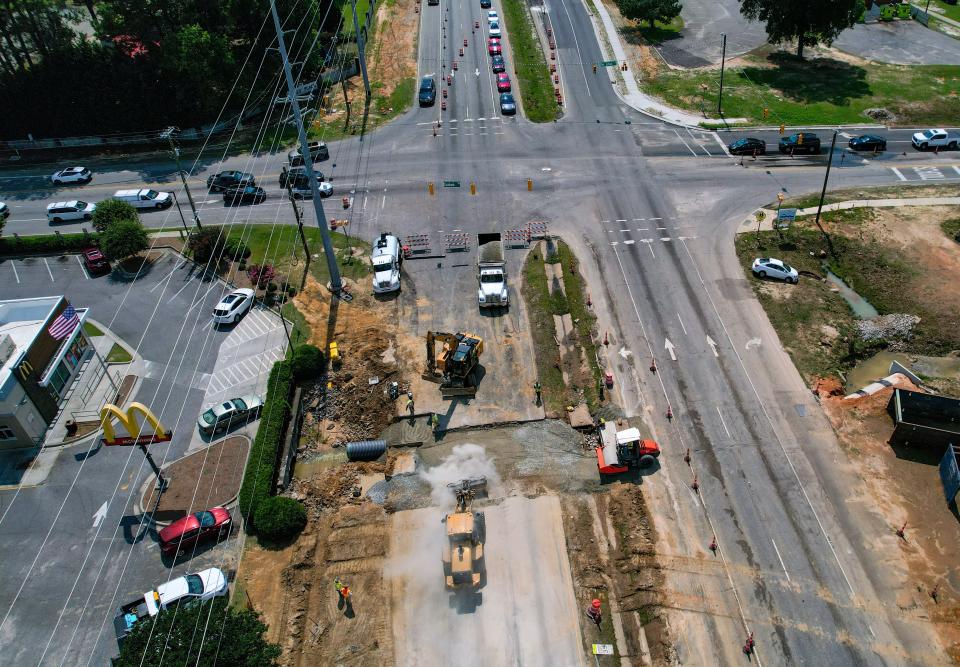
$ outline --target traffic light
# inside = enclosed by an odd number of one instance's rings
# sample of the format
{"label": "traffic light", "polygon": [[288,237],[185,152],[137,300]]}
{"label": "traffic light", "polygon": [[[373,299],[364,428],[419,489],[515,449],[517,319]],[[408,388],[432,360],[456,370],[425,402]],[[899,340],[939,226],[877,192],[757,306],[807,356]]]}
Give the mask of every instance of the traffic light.
{"label": "traffic light", "polygon": [[785,124],[782,123],[779,128],[779,132],[781,135],[785,133]]}
{"label": "traffic light", "polygon": [[767,119],[769,114],[769,110],[768,108],[764,108],[762,112],[764,120],[765,119]]}
{"label": "traffic light", "polygon": [[804,137],[803,133],[798,133],[797,138],[797,144],[802,146]]}

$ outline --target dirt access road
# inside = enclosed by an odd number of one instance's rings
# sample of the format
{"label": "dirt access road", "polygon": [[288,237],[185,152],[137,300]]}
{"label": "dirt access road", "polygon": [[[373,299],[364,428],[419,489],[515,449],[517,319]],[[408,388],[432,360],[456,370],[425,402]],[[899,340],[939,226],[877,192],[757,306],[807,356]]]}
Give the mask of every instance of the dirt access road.
{"label": "dirt access road", "polygon": [[445,533],[441,519],[444,511],[436,507],[400,512],[393,516],[390,556],[384,571],[392,585],[391,603],[397,667],[445,665],[541,665],[555,667],[584,665],[581,644],[580,613],[575,602],[558,497],[546,496],[529,499],[514,495],[495,506],[481,507],[486,515],[487,578],[479,605],[456,606],[445,589],[440,553]]}

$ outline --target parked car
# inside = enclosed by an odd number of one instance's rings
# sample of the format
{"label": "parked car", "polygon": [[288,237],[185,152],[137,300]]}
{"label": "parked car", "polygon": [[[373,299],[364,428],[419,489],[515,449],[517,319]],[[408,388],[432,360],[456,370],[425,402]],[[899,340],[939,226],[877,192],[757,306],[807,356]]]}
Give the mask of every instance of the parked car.
{"label": "parked car", "polygon": [[431,106],[435,103],[436,95],[436,84],[433,77],[427,76],[422,78],[420,85],[418,96],[419,105],[422,107],[427,106]]}
{"label": "parked car", "polygon": [[135,208],[163,209],[172,205],[174,200],[172,194],[168,192],[162,192],[151,189],[129,189],[116,191],[113,196],[113,199],[124,201],[130,204]]}
{"label": "parked car", "polygon": [[500,102],[501,113],[505,115],[512,115],[516,114],[516,103],[511,93],[501,93],[499,100]]}
{"label": "parked car", "polygon": [[228,535],[231,527],[232,518],[227,508],[223,507],[215,507],[209,510],[192,513],[173,522],[159,532],[159,545],[162,553],[168,555],[184,553],[192,550],[197,544],[211,540],[218,540]]}
{"label": "parked car", "polygon": [[960,143],[960,133],[950,132],[944,129],[936,128],[938,129],[929,129],[916,133],[912,137],[911,142],[914,147],[922,150],[926,150],[930,148],[938,148],[956,149]]}
{"label": "parked car", "polygon": [[111,268],[110,264],[99,248],[93,247],[82,250],[84,263],[88,271],[92,275],[111,272]]}
{"label": "parked car", "polygon": [[[308,148],[310,152],[311,162],[314,163],[329,159],[329,149],[325,143],[321,141],[308,142]],[[288,164],[293,167],[297,167],[302,166],[304,162],[298,146],[287,153]]]}
{"label": "parked car", "polygon": [[511,82],[509,76],[505,73],[499,73],[497,76],[497,88],[499,92],[511,92]]}
{"label": "parked car", "polygon": [[772,258],[756,258],[753,263],[752,268],[753,273],[761,278],[769,277],[786,281],[786,282],[796,284],[799,279],[799,274],[797,270],[778,259]]}
{"label": "parked car", "polygon": [[256,186],[255,177],[251,174],[234,170],[228,170],[209,176],[206,182],[209,192],[222,192],[229,188],[240,186]]}
{"label": "parked car", "polygon": [[805,152],[813,154],[819,154],[821,150],[821,143],[819,138],[816,134],[808,132],[794,134],[780,138],[779,143],[779,153],[796,153]]}
{"label": "parked car", "polygon": [[488,32],[491,37],[502,37],[502,32],[498,21],[491,21],[488,28]]}
{"label": "parked car", "polygon": [[[308,176],[303,166],[295,167],[288,167],[285,165],[281,170],[279,177],[279,183],[280,187],[285,188],[287,184],[288,179],[292,178],[294,181],[301,180],[308,181]],[[314,167],[313,171],[317,179],[322,181],[325,177],[322,171]]]}
{"label": "parked car", "polygon": [[491,63],[491,68],[494,73],[500,73],[505,71],[505,62],[504,58],[500,55],[492,56]]}
{"label": "parked car", "polygon": [[848,145],[851,150],[860,151],[886,151],[886,139],[876,135],[862,135],[849,140]]}
{"label": "parked car", "polygon": [[731,155],[765,155],[766,151],[766,146],[765,141],[757,138],[741,138],[729,144],[728,149]]}
{"label": "parked car", "polygon": [[3,202],[0,202],[0,219],[6,219],[10,214],[10,210],[7,204]]}
{"label": "parked car", "polygon": [[198,419],[198,426],[201,433],[208,435],[212,435],[220,431],[224,431],[237,424],[244,423],[256,417],[263,405],[262,397],[255,395],[247,395],[222,402],[203,412]]}
{"label": "parked car", "polygon": [[229,324],[234,323],[239,320],[242,316],[252,308],[254,301],[254,290],[249,288],[238,288],[225,296],[215,307],[213,311],[213,320],[215,324]]}
{"label": "parked car", "polygon": [[260,187],[250,185],[227,188],[223,194],[223,199],[225,204],[230,206],[246,204],[258,204],[263,202],[266,198],[266,192]]}
{"label": "parked car", "polygon": [[90,220],[96,208],[96,204],[86,202],[78,200],[72,200],[70,201],[58,202],[52,203],[47,206],[47,213],[48,221],[54,223],[75,220]]}
{"label": "parked car", "polygon": [[87,168],[80,166],[75,166],[58,171],[51,176],[52,182],[56,185],[74,183],[86,184],[92,181],[92,172]]}

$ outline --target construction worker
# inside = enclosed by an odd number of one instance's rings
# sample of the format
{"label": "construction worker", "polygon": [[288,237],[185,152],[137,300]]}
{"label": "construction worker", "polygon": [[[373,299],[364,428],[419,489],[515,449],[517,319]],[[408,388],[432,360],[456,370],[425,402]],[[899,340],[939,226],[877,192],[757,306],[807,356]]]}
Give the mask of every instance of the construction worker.
{"label": "construction worker", "polygon": [[440,423],[440,419],[438,413],[432,413],[430,420],[431,426],[433,431],[436,432],[438,428]]}
{"label": "construction worker", "polygon": [[406,408],[411,416],[414,414],[414,403],[413,396],[412,392],[407,391],[407,397]]}
{"label": "construction worker", "polygon": [[334,581],[335,588],[337,592],[339,597],[342,598],[343,596],[343,592],[344,585],[337,576]]}
{"label": "construction worker", "polygon": [[536,404],[539,405],[541,404],[542,400],[541,401],[542,386],[538,378],[534,384],[534,388],[536,395]]}

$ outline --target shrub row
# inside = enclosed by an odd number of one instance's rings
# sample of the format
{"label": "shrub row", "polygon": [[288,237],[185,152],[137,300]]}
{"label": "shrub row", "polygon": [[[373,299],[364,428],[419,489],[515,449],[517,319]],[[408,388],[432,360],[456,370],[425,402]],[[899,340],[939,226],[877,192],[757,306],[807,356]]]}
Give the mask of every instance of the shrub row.
{"label": "shrub row", "polygon": [[37,254],[42,254],[60,252],[75,252],[98,243],[98,235],[93,233],[75,233],[73,234],[56,234],[32,236],[7,236],[0,238],[0,255]]}
{"label": "shrub row", "polygon": [[259,426],[252,445],[239,495],[239,509],[245,517],[253,518],[258,503],[270,497],[274,486],[280,446],[284,436],[284,431],[290,412],[290,398],[293,385],[293,372],[291,362],[285,360],[275,363],[270,374]]}

